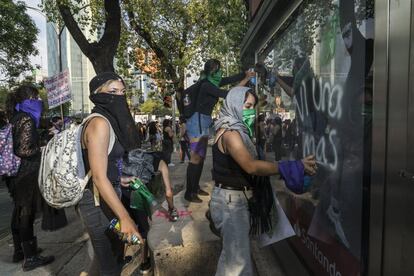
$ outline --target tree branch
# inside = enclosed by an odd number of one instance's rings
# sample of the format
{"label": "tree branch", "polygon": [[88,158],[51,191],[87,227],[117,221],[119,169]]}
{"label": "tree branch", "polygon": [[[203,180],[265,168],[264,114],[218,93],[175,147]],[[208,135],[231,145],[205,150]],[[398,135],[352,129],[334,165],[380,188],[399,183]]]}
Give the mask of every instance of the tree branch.
{"label": "tree branch", "polygon": [[162,65],[166,70],[169,77],[174,83],[178,83],[177,77],[176,74],[175,69],[171,63],[169,61],[167,56],[161,48],[157,44],[153,39],[150,33],[146,31],[140,26],[136,23],[134,14],[132,11],[128,11],[129,22],[137,34],[142,37],[155,53],[160,61]]}
{"label": "tree branch", "polygon": [[104,33],[99,42],[90,43],[86,38],[78,24],[75,20],[68,5],[62,3],[58,4],[58,8],[61,15],[67,28],[83,53],[86,55],[93,65],[96,73],[107,71],[114,71],[113,60],[120,40],[121,28],[121,13],[119,0],[105,0],[104,5],[106,19],[105,24]]}
{"label": "tree branch", "polygon": [[65,4],[58,1],[58,8],[61,15],[64,21],[66,27],[84,54],[89,58],[91,54],[92,51],[93,53],[93,48],[89,42],[87,40],[85,36],[79,27],[72,14],[69,7]]}
{"label": "tree branch", "polygon": [[101,39],[98,44],[98,47],[101,48],[101,47],[106,48],[109,53],[115,55],[120,40],[121,28],[121,11],[120,7],[119,0],[105,0],[104,5],[106,15],[105,30],[103,35]]}

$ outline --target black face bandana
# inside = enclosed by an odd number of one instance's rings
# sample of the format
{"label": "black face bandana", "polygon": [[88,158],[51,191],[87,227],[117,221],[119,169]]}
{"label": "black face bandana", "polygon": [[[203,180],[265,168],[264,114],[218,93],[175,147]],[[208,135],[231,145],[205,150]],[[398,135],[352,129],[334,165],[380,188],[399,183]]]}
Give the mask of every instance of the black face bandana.
{"label": "black face bandana", "polygon": [[130,112],[126,99],[125,95],[116,95],[105,93],[99,93],[90,95],[90,99],[95,105],[92,111],[94,113],[98,113],[106,117],[109,121],[119,141],[126,151],[129,151],[133,149],[138,148],[139,144],[139,138],[138,133],[136,129],[135,124]]}

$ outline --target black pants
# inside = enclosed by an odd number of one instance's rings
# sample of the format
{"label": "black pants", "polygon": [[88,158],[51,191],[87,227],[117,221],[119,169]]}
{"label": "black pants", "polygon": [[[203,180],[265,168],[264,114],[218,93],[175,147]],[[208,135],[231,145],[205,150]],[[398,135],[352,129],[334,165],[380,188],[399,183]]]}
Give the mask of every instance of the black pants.
{"label": "black pants", "polygon": [[33,226],[35,218],[38,201],[37,171],[29,170],[23,170],[27,168],[27,163],[21,163],[26,167],[21,167],[20,173],[18,176],[10,178],[6,177],[5,179],[8,189],[13,201],[14,206],[11,219],[11,229],[15,250],[21,250],[21,243],[31,241],[34,237],[34,230]]}
{"label": "black pants", "polygon": [[282,158],[282,147],[281,143],[277,142],[279,143],[273,143],[273,148],[275,155],[275,161],[280,161]]}
{"label": "black pants", "polygon": [[117,276],[121,274],[122,269],[123,247],[123,243],[111,233],[107,230],[109,225],[110,219],[115,218],[115,216],[107,205],[101,200],[101,206],[97,207],[95,206],[93,194],[89,189],[85,189],[83,196],[77,207],[79,215],[85,225],[93,246],[95,255],[99,264],[100,275],[105,276]]}
{"label": "black pants", "polygon": [[137,225],[139,232],[141,235],[143,239],[147,239],[147,235],[149,231],[150,227],[147,214],[143,210],[139,210],[130,208],[130,206],[131,190],[126,188],[122,188],[122,194],[121,201],[131,217]]}
{"label": "black pants", "polygon": [[11,224],[11,230],[15,247],[15,251],[21,249],[21,243],[23,242],[30,241],[34,238],[34,234],[33,225],[35,218],[35,212],[29,212],[26,208],[15,205],[13,210]]}
{"label": "black pants", "polygon": [[181,156],[181,161],[184,162],[185,158],[186,154],[187,156],[189,161],[191,158],[189,150],[188,143],[187,141],[180,141],[181,151],[182,151]]}

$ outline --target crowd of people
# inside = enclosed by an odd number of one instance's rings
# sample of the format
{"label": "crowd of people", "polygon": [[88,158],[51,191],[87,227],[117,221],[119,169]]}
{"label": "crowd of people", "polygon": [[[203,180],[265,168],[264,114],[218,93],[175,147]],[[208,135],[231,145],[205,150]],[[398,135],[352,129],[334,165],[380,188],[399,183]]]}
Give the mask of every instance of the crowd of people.
{"label": "crowd of people", "polygon": [[[173,222],[179,219],[177,210],[174,206],[172,186],[169,176],[169,167],[175,166],[170,160],[175,147],[174,139],[179,140],[181,164],[188,158],[185,199],[193,204],[202,202],[199,196],[210,196],[200,188],[199,183],[206,155],[211,126],[213,125],[212,112],[219,98],[225,99],[218,118],[214,122],[215,137],[213,147],[213,167],[212,174],[215,185],[211,196],[209,217],[221,236],[223,245],[216,275],[252,275],[249,238],[252,232],[263,232],[267,229],[252,223],[269,219],[273,196],[268,176],[279,174],[287,178],[289,165],[299,167],[302,181],[304,174],[316,174],[316,165],[313,155],[300,160],[287,162],[266,162],[266,152],[274,151],[276,161],[294,150],[294,144],[287,144],[297,133],[294,121],[282,120],[277,116],[266,119],[262,113],[258,118],[258,134],[255,133],[257,96],[253,88],[247,86],[251,78],[256,74],[250,70],[230,77],[223,77],[219,60],[213,59],[206,62],[200,77],[199,101],[196,106],[196,112],[187,118],[182,116],[174,129],[172,120],[164,119],[161,123],[157,121],[134,123],[125,96],[126,87],[122,77],[112,72],[98,74],[89,83],[90,99],[94,105],[92,113],[100,115],[84,121],[80,139],[85,172],[91,171],[91,177],[76,208],[91,239],[100,275],[120,275],[123,266],[127,260],[124,255],[124,245],[138,239],[144,247],[140,269],[143,274],[152,268],[146,239],[150,226],[151,213],[131,208],[132,194],[130,184],[140,176],[127,174],[123,168],[126,156],[134,150],[141,149],[151,157],[153,170],[162,173],[169,218]],[[9,94],[7,111],[1,119],[1,128],[11,123],[13,138],[13,152],[22,160],[17,175],[5,177],[14,203],[11,227],[14,244],[13,262],[23,261],[23,270],[28,271],[53,262],[54,256],[42,256],[36,242],[33,225],[40,196],[37,183],[41,153],[40,147],[71,123],[59,117],[52,118],[46,132],[39,135],[38,130],[42,112],[42,103],[38,96],[38,90],[32,86],[24,85]],[[113,218],[118,218],[122,240],[107,235],[108,226]],[[238,84],[229,91],[219,88],[234,83]],[[113,132],[115,139],[111,140]]]}

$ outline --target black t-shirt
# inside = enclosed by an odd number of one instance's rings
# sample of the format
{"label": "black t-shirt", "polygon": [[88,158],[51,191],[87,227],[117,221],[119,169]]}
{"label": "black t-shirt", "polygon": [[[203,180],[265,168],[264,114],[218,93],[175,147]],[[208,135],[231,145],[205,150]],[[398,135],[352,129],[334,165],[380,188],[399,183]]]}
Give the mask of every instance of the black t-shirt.
{"label": "black t-shirt", "polygon": [[[203,114],[207,115],[211,115],[212,112],[219,98],[226,98],[228,91],[217,87],[208,81],[206,81],[201,84],[199,99],[198,97],[199,105],[197,111]],[[234,83],[240,81],[245,77],[245,73],[244,72],[228,77],[222,79],[219,85],[220,87],[229,84]]]}

